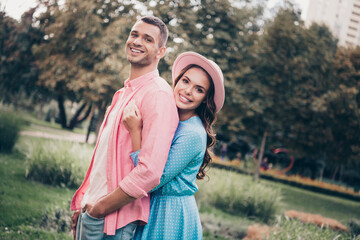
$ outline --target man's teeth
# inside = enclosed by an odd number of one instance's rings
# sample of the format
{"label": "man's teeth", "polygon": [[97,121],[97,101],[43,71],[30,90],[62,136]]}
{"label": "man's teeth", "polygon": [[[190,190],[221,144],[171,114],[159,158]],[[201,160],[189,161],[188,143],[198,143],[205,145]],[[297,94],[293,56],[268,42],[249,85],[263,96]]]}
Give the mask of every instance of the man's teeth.
{"label": "man's teeth", "polygon": [[134,49],[131,50],[136,53],[141,53],[141,51]]}

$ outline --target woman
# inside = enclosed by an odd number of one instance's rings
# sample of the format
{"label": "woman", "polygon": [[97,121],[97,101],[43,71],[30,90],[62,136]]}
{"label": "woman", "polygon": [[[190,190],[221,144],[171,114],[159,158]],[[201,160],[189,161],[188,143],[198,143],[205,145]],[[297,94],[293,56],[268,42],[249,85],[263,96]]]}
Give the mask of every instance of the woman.
{"label": "woman", "polygon": [[[222,71],[217,64],[194,52],[187,52],[178,56],[174,63],[172,72],[175,102],[177,106],[180,121],[172,143],[167,162],[160,183],[151,193],[150,217],[147,226],[138,226],[134,239],[182,239],[187,240],[196,239],[202,239],[202,232],[200,219],[194,195],[197,190],[196,179],[202,179],[206,176],[205,168],[211,160],[208,150],[215,142],[215,136],[212,129],[216,113],[222,108],[225,96]],[[139,164],[137,156],[141,147],[141,115],[135,104],[131,103],[124,111],[123,122],[131,134],[134,151],[131,155],[135,165]]]}

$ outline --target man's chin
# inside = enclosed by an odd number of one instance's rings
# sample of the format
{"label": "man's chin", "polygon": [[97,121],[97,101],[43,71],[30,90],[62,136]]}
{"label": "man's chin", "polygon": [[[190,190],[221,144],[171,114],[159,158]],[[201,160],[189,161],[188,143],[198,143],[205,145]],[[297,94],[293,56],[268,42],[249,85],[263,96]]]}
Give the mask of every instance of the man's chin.
{"label": "man's chin", "polygon": [[145,67],[149,65],[151,64],[149,62],[141,61],[137,61],[133,59],[130,59],[128,58],[129,63],[134,67],[141,68],[141,67]]}

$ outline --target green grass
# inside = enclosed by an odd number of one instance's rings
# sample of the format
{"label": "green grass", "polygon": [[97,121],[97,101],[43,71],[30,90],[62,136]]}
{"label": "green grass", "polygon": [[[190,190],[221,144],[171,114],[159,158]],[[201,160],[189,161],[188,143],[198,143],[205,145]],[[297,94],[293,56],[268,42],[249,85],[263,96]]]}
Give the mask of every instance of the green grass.
{"label": "green grass", "polygon": [[204,237],[205,240],[208,239],[241,239],[247,235],[247,227],[255,223],[254,221],[244,217],[235,216],[227,213],[222,212],[221,210],[215,209],[212,210],[210,214],[208,211],[203,213],[203,209],[200,209],[200,217],[202,225]]}
{"label": "green grass", "polygon": [[[273,229],[278,228],[277,235],[272,235],[270,239],[356,239],[355,237],[351,238],[348,234],[336,232],[329,229],[322,229],[312,224],[304,224],[296,220],[284,220],[284,217],[280,217],[286,210],[296,210],[314,214],[318,214],[335,219],[348,226],[349,220],[353,218],[359,219],[360,213],[360,202],[357,202],[349,200],[317,193],[266,180],[261,180],[260,183],[269,189],[281,189],[281,202],[277,219],[272,222]],[[232,181],[239,182],[247,182],[252,177],[236,173],[230,173],[226,171],[213,168],[209,172],[210,178],[209,182],[199,181],[199,189],[200,197],[197,198],[201,218],[205,227],[209,221],[214,227],[210,229],[206,228],[206,234],[210,234],[208,239],[215,239],[219,237],[216,225],[223,224],[222,229],[232,229],[226,232],[234,235],[239,234],[245,230],[239,228],[245,228],[258,222],[258,219],[248,219],[245,215],[226,212],[216,208],[207,202],[210,197],[205,198],[201,197],[201,191],[213,190],[215,194],[220,185],[223,189],[232,186],[222,184],[231,175]],[[222,235],[226,239],[237,239],[239,238],[229,237]],[[315,235],[315,238],[310,237]]]}
{"label": "green grass", "polygon": [[[360,202],[344,199],[339,197],[329,196],[321,193],[317,193],[283,184],[261,179],[260,182],[266,187],[275,191],[279,189],[281,190],[281,201],[280,208],[278,213],[280,214],[288,210],[294,210],[323,215],[325,217],[333,218],[345,224],[352,218],[359,218],[360,214]],[[230,173],[224,170],[220,170],[213,167],[209,172],[210,178],[210,182],[199,181],[199,192],[201,193],[203,186],[212,189],[216,189],[227,179],[229,175],[233,175],[233,181],[238,182],[245,182],[252,178],[251,176],[244,175],[236,173]],[[216,179],[212,178],[212,171],[216,177]],[[220,179],[219,176],[223,176]]]}
{"label": "green grass", "polygon": [[323,215],[325,217],[333,218],[345,224],[352,218],[360,218],[360,202],[353,201],[337,197],[330,196],[323,194],[289,186],[284,184],[271,182],[265,180],[261,180],[271,187],[281,188],[283,200],[282,199],[283,204],[282,211],[291,210],[295,210],[310,213]]}
{"label": "green grass", "polygon": [[[75,128],[72,130],[62,129],[61,125],[57,123],[53,123],[37,119],[37,118],[30,114],[26,113],[20,113],[21,117],[27,122],[29,126],[25,129],[28,130],[39,130],[44,131],[49,133],[53,133],[63,135],[70,132],[71,133],[86,134],[87,130],[86,128]],[[87,121],[84,125],[86,126],[88,125]]]}
{"label": "green grass", "polygon": [[16,230],[9,230],[5,231],[5,230],[0,231],[0,239],[5,240],[57,240],[70,240],[74,239],[67,233],[56,233],[36,228],[30,226],[26,226],[22,225]]}
{"label": "green grass", "polygon": [[23,127],[25,123],[19,116],[13,113],[8,111],[4,111],[0,109],[0,152],[7,153],[11,152],[14,146],[18,139],[20,132]]}
{"label": "green grass", "polygon": [[275,188],[270,189],[263,184],[256,183],[250,177],[243,177],[239,181],[239,174],[224,170],[212,169],[208,172],[210,176],[210,182],[200,181],[198,183],[200,190],[196,195],[199,202],[204,202],[234,215],[245,216],[257,219],[265,223],[268,223],[275,218],[280,206],[280,201],[281,199],[279,190]]}
{"label": "green grass", "polygon": [[26,167],[26,178],[52,185],[63,186],[75,188],[79,187],[83,180],[90,162],[93,152],[93,146],[86,144],[75,143],[67,141],[43,139],[39,138],[33,140],[31,144],[27,144],[27,150],[25,150],[27,156]]}
{"label": "green grass", "polygon": [[313,224],[307,224],[294,219],[289,219],[285,217],[279,217],[276,224],[273,228],[272,232],[267,240],[276,240],[299,239],[308,239],[325,240],[334,239],[339,240],[343,240],[356,239],[355,237],[351,237],[350,234],[345,233],[341,233],[334,231],[329,228],[321,228]]}
{"label": "green grass", "polygon": [[[25,165],[26,157],[23,153],[25,149],[24,145],[30,142],[37,142],[38,138],[21,136],[13,154],[0,154],[0,210],[1,214],[0,223],[0,239],[72,239],[68,230],[58,232],[58,229],[53,229],[49,226],[55,222],[55,212],[60,209],[62,219],[70,219],[69,201],[76,190],[63,187],[54,187],[25,179]],[[357,202],[316,193],[282,184],[261,179],[260,183],[269,189],[281,189],[282,200],[278,214],[282,214],[285,210],[297,210],[321,215],[337,219],[346,225],[348,220],[352,218],[360,218],[360,202]],[[237,237],[244,235],[248,226],[257,223],[257,220],[241,215],[223,211],[206,202],[206,198],[200,198],[198,202],[201,219],[204,225],[204,240],[224,239],[242,239]],[[319,239],[351,239],[345,234],[341,234],[328,229],[321,229],[314,225],[301,223],[295,220],[289,221],[282,217],[278,217],[273,223],[273,228],[282,230],[270,239],[299,239],[302,235],[304,239],[315,239],[310,236],[315,236]],[[228,172],[213,168],[210,172],[210,182],[201,181],[199,185],[201,192],[204,184],[214,190],[222,182],[222,178],[214,178],[211,174],[216,171],[218,176],[229,176]],[[251,177],[239,174],[235,174],[232,181],[237,182],[245,182]],[[59,131],[59,136],[68,132],[57,129],[50,129],[50,131]],[[35,125],[36,129],[40,130],[42,125]],[[47,224],[43,224],[47,216],[49,220]],[[222,188],[228,185],[222,183]]]}
{"label": "green grass", "polygon": [[[64,209],[69,211],[69,201],[74,193],[73,189],[54,187],[31,181],[25,180],[25,157],[22,153],[16,152],[12,154],[0,154],[0,177],[1,181],[0,188],[0,210],[1,214],[0,223],[0,239],[71,239],[69,233],[63,233],[59,235],[55,232],[45,229],[41,229],[40,225],[45,215],[53,216],[56,208]],[[31,141],[31,138],[26,138],[22,137],[20,141]]]}

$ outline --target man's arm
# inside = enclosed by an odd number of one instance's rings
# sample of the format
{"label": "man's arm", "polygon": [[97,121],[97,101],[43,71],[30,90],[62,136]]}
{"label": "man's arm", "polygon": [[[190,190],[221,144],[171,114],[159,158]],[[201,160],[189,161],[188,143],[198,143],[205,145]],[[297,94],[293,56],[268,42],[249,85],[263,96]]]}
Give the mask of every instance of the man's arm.
{"label": "man's arm", "polygon": [[176,106],[172,94],[165,92],[160,92],[153,96],[153,95],[143,99],[143,105],[141,108],[141,113],[143,120],[142,149],[139,155],[139,165],[131,171],[130,174],[123,179],[115,190],[98,201],[92,207],[89,203],[85,207],[89,215],[99,218],[104,216],[139,198],[146,196],[149,191],[158,185],[166,162],[173,137],[178,124],[178,115]]}
{"label": "man's arm", "polygon": [[117,187],[114,191],[102,198],[93,205],[87,203],[83,209],[84,212],[86,210],[89,215],[96,218],[100,218],[103,217],[108,214],[113,212],[131,202],[135,200],[136,199],[132,197],[127,194],[119,187]]}

